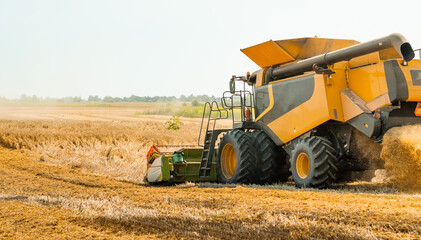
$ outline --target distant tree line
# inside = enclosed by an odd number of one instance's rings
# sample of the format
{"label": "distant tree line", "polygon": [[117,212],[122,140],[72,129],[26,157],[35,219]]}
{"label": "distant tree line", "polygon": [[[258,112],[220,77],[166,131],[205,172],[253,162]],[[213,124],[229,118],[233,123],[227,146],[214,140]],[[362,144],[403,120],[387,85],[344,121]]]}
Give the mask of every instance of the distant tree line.
{"label": "distant tree line", "polygon": [[35,95],[30,96],[23,94],[19,99],[9,100],[7,98],[0,96],[0,102],[8,101],[31,102],[105,102],[109,103],[116,102],[192,102],[195,106],[200,102],[204,102],[216,100],[215,96],[201,95],[194,95],[192,94],[188,96],[182,94],[180,97],[172,96],[156,96],[152,97],[148,96],[140,96],[132,95],[129,97],[124,97],[122,98],[118,97],[106,96],[102,98],[96,95],[94,96],[90,95],[86,100],[81,97],[74,97],[52,98],[47,97],[45,98],[39,97]]}

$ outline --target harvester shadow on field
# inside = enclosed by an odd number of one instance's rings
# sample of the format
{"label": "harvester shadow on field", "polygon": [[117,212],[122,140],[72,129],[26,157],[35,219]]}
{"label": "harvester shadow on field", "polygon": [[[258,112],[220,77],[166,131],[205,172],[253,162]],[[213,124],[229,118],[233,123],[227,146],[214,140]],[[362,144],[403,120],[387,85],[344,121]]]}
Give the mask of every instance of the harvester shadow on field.
{"label": "harvester shadow on field", "polygon": [[202,183],[193,183],[191,182],[178,184],[156,185],[141,185],[147,187],[166,187],[170,186],[176,188],[185,189],[197,187],[198,188],[209,188],[214,189],[229,188],[233,188],[240,187],[254,189],[280,190],[295,191],[325,192],[350,193],[390,194],[407,193],[414,193],[411,191],[407,191],[394,188],[392,183],[385,182],[379,183],[368,182],[360,181],[349,182],[335,183],[328,189],[304,188],[298,189],[292,181],[289,181],[285,183],[280,183],[268,185],[254,185],[256,184],[248,185],[230,184],[212,183],[208,182]]}

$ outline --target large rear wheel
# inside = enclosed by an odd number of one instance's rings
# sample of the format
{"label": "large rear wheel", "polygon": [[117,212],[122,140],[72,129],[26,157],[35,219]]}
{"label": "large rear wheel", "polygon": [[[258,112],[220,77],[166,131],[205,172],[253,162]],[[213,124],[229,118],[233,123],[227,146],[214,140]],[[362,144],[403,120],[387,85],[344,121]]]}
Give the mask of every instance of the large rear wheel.
{"label": "large rear wheel", "polygon": [[325,188],[330,186],[336,179],[336,174],[338,170],[337,166],[336,150],[332,147],[332,143],[325,138],[316,136],[305,138],[297,143],[292,152],[290,160],[292,176],[296,186],[300,187]]}
{"label": "large rear wheel", "polygon": [[257,163],[259,182],[261,184],[269,184],[279,182],[286,182],[290,176],[289,169],[286,159],[286,153],[281,150],[268,136],[265,132],[261,131],[256,131],[251,133],[258,152],[258,165]]}
{"label": "large rear wheel", "polygon": [[217,169],[218,181],[222,183],[237,183],[248,184],[257,183],[257,153],[251,139],[245,132],[238,130],[233,130],[224,135],[219,145],[217,157]]}

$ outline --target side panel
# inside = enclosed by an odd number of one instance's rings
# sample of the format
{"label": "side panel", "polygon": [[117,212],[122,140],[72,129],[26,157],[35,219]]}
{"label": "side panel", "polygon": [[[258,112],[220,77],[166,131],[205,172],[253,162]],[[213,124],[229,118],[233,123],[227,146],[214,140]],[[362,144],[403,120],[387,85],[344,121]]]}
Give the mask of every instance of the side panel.
{"label": "side panel", "polygon": [[349,88],[354,92],[361,98],[366,102],[370,102],[379,96],[388,92],[384,70],[384,66],[382,62],[378,64],[370,65],[356,68],[349,70],[348,79]]}
{"label": "side panel", "polygon": [[407,101],[421,101],[421,60],[413,60],[408,63],[408,66],[403,66],[401,65],[401,61],[398,61],[400,68],[401,68],[406,80],[408,88],[408,97]]}
{"label": "side panel", "polygon": [[386,80],[387,85],[389,94],[390,101],[393,103],[399,101],[404,101],[408,99],[408,84],[405,78],[405,76],[397,60],[390,60],[384,62],[384,68]]}
{"label": "side panel", "polygon": [[326,86],[326,94],[328,102],[330,119],[338,121],[344,121],[344,114],[342,105],[341,92],[344,89],[348,87],[346,76],[346,70],[347,62],[340,62],[334,64],[333,69],[336,73],[330,76],[324,75]]}
{"label": "side panel", "polygon": [[322,75],[312,75],[285,81],[276,82],[267,86],[272,89],[272,95],[269,93],[269,107],[271,101],[273,101],[273,107],[261,115],[257,118],[257,124],[265,125],[284,143],[293,139],[329,120],[329,113],[326,95],[325,83]]}
{"label": "side panel", "polygon": [[421,101],[421,71],[421,60],[413,60],[408,63],[408,66],[402,66],[402,60],[386,60],[388,61],[383,61],[377,64],[356,68],[350,70],[348,80],[350,88],[367,103],[387,93],[389,96],[390,102],[405,101]]}
{"label": "side panel", "polygon": [[[284,114],[297,107],[306,101],[310,99],[314,91],[314,75],[311,75],[300,78],[284,81],[271,83],[271,84],[264,86],[260,89],[256,89],[256,94],[257,102],[256,106],[259,110],[260,115],[256,119],[256,121],[260,120],[267,124],[284,115]],[[270,101],[266,101],[268,97]]]}
{"label": "side panel", "polygon": [[169,181],[170,179],[170,172],[169,159],[166,157],[162,157],[162,181]]}
{"label": "side panel", "polygon": [[271,91],[271,99],[273,100],[272,85],[262,85],[264,86],[256,87],[255,89],[255,93],[256,105],[255,107],[256,121],[260,119],[265,113],[265,112],[269,111],[271,107],[269,109],[270,104],[274,105],[272,100],[270,103],[269,90]]}

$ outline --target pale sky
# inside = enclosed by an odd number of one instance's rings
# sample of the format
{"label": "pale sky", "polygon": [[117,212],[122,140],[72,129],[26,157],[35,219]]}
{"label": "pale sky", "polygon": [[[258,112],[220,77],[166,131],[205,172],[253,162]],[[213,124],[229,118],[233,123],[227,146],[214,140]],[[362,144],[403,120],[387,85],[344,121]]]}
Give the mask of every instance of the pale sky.
{"label": "pale sky", "polygon": [[415,48],[421,48],[421,1],[358,1],[280,1],[215,0],[211,1],[187,0],[112,1],[106,0],[62,0],[0,0],[0,95],[9,98],[19,98],[21,94],[49,97],[80,96],[84,98],[91,95],[123,97],[132,95],[149,96],[204,94],[219,96],[228,88],[228,81],[232,74],[242,75],[260,68],[239,51],[245,48],[271,39],[275,40],[304,37],[342,38],[366,41],[396,32],[402,33]]}

